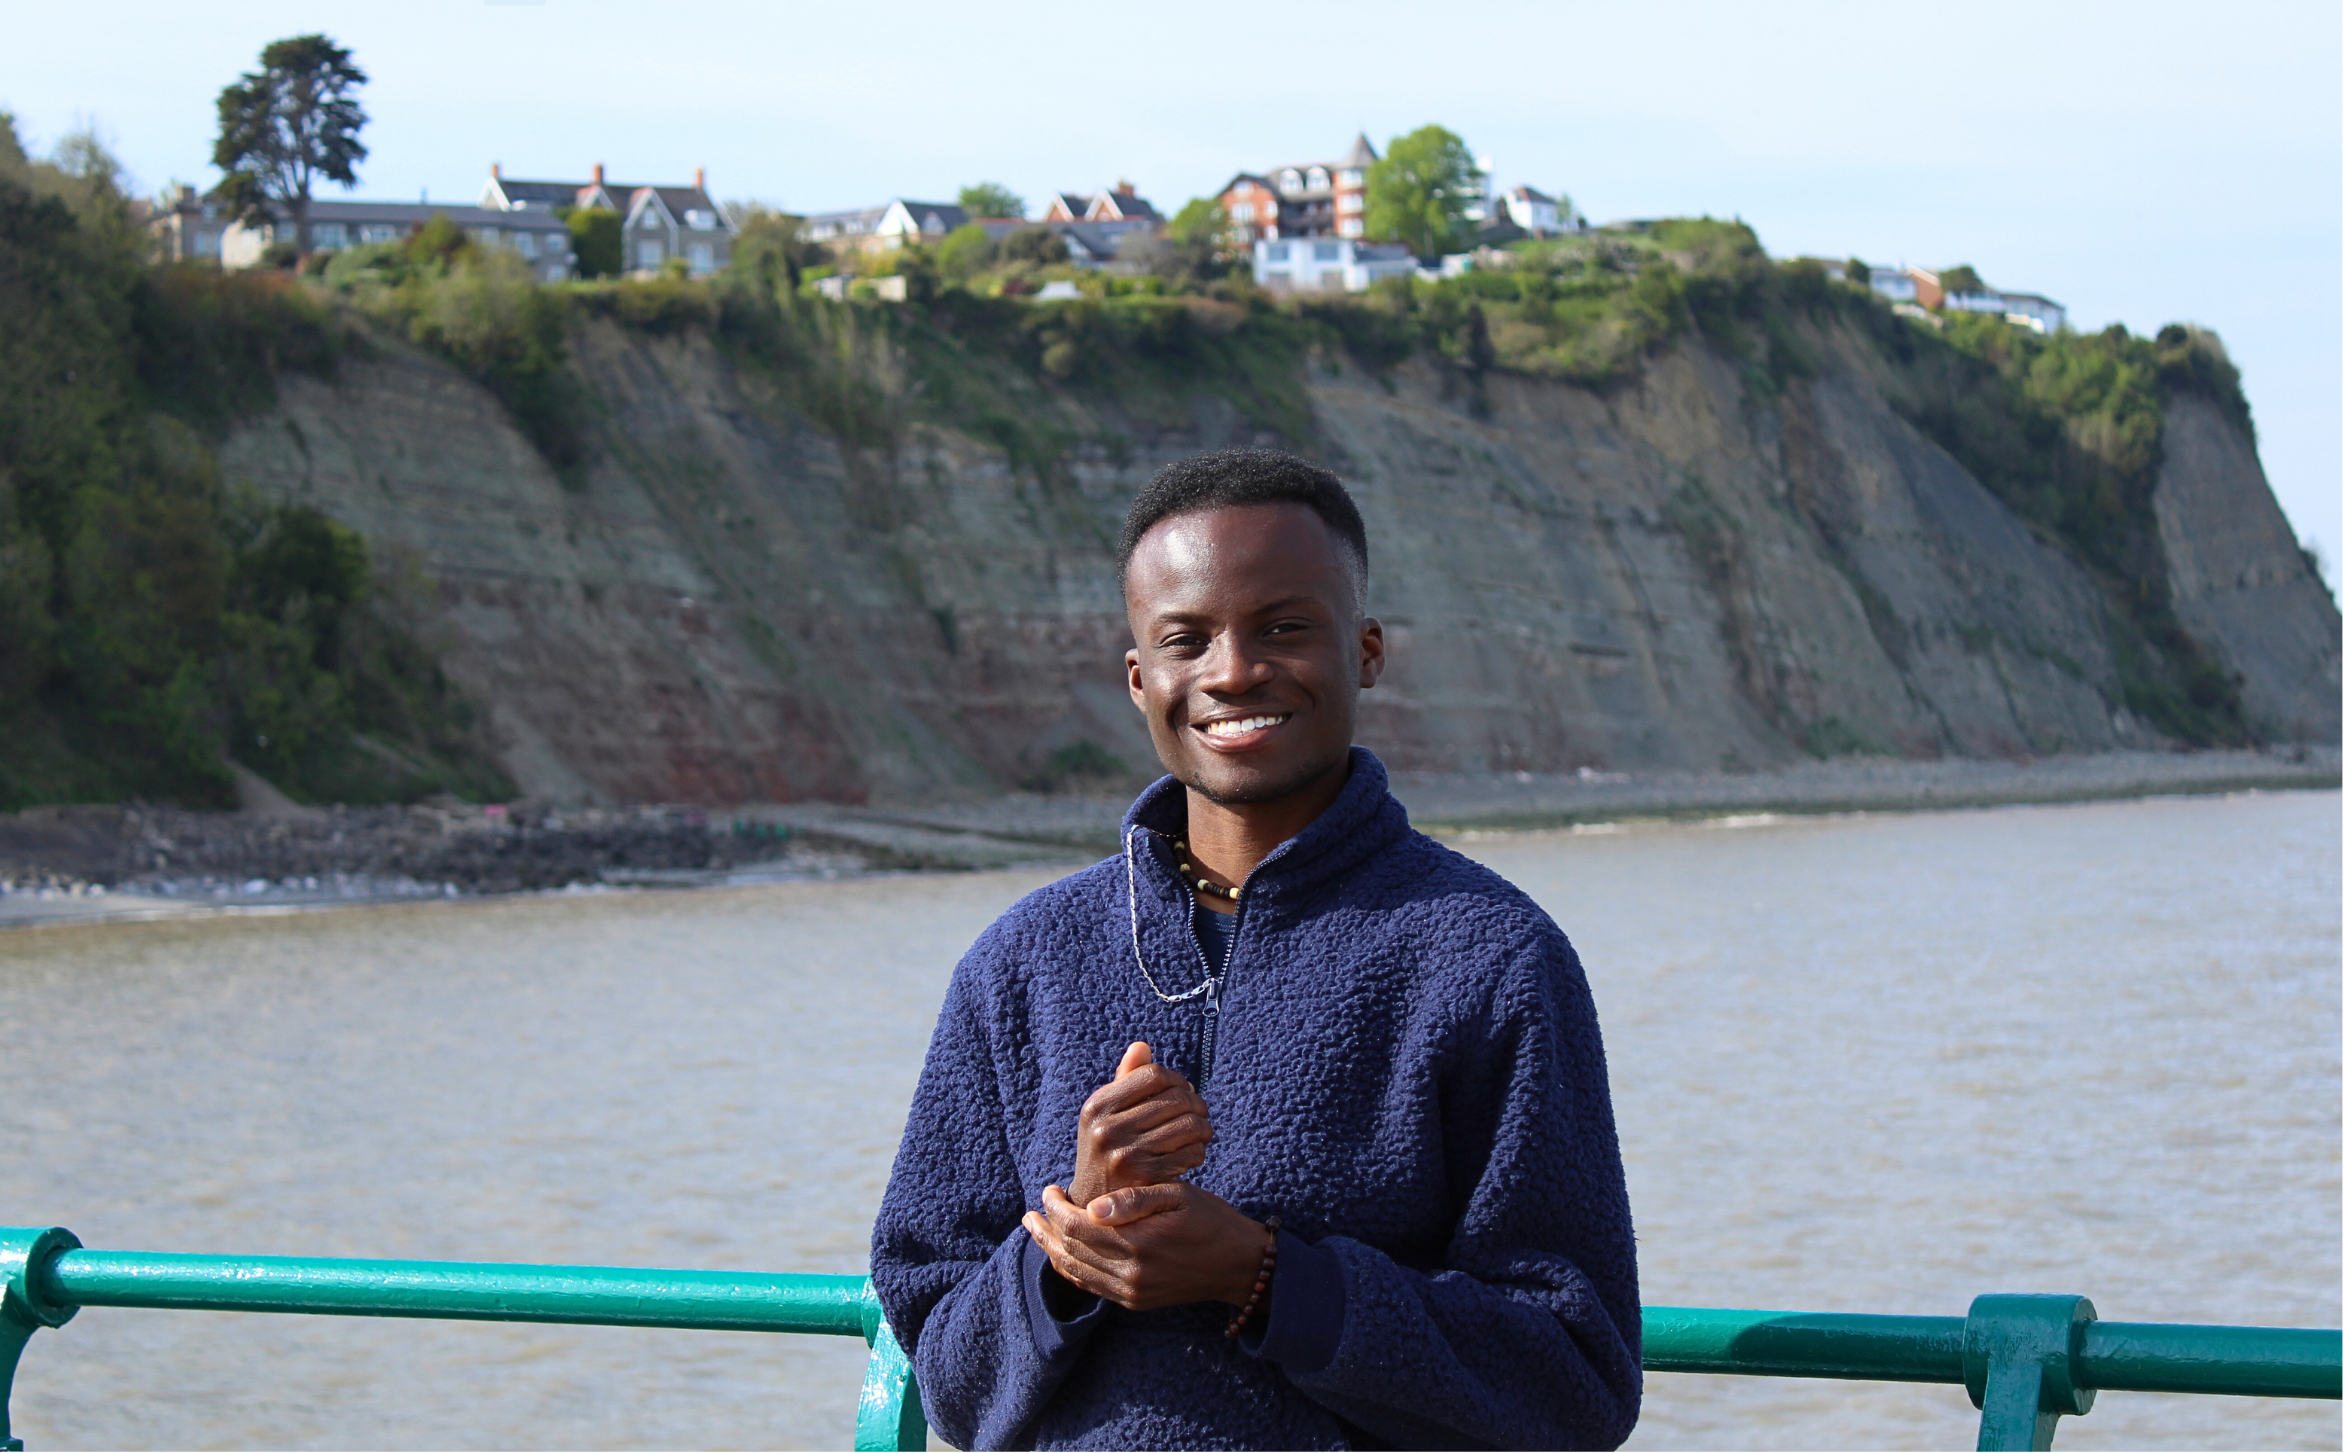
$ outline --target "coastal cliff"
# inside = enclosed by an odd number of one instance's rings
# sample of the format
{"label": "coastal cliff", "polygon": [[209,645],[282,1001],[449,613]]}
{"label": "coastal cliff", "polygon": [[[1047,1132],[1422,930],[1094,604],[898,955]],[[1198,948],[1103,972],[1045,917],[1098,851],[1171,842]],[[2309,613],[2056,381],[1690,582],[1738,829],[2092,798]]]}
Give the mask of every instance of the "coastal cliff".
{"label": "coastal cliff", "polygon": [[[1800,325],[1807,366],[1776,387],[1699,332],[1663,346],[1625,378],[1593,386],[1413,356],[1375,368],[1332,346],[1298,361],[1300,407],[1266,421],[1209,392],[1139,402],[1035,383],[1056,451],[1038,462],[1021,435],[920,407],[915,386],[880,435],[816,423],[819,409],[702,326],[644,330],[589,318],[571,331],[568,364],[596,404],[587,444],[566,477],[490,390],[425,351],[387,342],[325,376],[282,373],[273,405],[236,422],[217,451],[223,475],[341,522],[435,581],[442,664],[483,711],[492,749],[522,793],[558,801],[904,800],[979,795],[1080,771],[1142,770],[1153,758],[1121,683],[1122,623],[1111,548],[1125,502],[1163,460],[1239,442],[1294,447],[1335,467],[1358,494],[1376,552],[1372,604],[1391,636],[1391,671],[1365,702],[1363,738],[1401,770],[1742,769],[1841,754],[2011,757],[2183,744],[2135,707],[2146,644],[2104,577],[2016,511],[1914,422],[1907,381],[1864,331],[1828,317]],[[2247,433],[2209,401],[2172,393],[2152,498],[2160,578],[2187,639],[2228,677],[2251,740],[2332,743],[2338,735],[2338,614],[2277,512]]]}

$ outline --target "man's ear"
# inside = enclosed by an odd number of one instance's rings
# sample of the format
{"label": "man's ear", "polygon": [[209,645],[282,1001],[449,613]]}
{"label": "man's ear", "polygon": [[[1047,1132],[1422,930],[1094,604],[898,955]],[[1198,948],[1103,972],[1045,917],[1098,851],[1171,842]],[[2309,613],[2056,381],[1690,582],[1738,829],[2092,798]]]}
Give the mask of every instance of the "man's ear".
{"label": "man's ear", "polygon": [[1373,617],[1362,618],[1360,626],[1360,688],[1373,688],[1381,676],[1386,663],[1385,644],[1382,625]]}
{"label": "man's ear", "polygon": [[1127,688],[1133,705],[1144,714],[1146,710],[1145,697],[1141,675],[1139,650],[1135,647],[1126,651],[1125,660],[1127,675]]}

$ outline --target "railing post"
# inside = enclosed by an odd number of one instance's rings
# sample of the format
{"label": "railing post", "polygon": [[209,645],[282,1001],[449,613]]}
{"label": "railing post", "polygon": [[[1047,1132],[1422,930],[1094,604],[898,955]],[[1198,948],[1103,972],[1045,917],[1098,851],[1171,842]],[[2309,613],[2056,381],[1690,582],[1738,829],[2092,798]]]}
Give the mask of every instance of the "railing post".
{"label": "railing post", "polygon": [[859,1404],[854,1448],[860,1453],[900,1453],[904,1450],[925,1450],[928,1425],[919,1396],[913,1366],[886,1323],[875,1292],[866,1283],[862,1305],[864,1334],[871,1349]]}
{"label": "railing post", "polygon": [[2096,1310],[2086,1297],[2057,1295],[1986,1295],[1974,1299],[1964,1329],[1964,1377],[1972,1403],[1982,1411],[1978,1445],[1979,1450],[2049,1450],[2059,1416],[2088,1413],[2094,1401],[2094,1390],[2076,1385],[2084,1326],[2096,1320]]}
{"label": "railing post", "polygon": [[37,1329],[61,1327],[79,1308],[49,1301],[38,1284],[39,1273],[52,1256],[82,1245],[72,1233],[62,1228],[0,1228],[0,1453],[22,1453],[23,1444],[13,1434],[8,1411],[14,1373],[28,1340]]}

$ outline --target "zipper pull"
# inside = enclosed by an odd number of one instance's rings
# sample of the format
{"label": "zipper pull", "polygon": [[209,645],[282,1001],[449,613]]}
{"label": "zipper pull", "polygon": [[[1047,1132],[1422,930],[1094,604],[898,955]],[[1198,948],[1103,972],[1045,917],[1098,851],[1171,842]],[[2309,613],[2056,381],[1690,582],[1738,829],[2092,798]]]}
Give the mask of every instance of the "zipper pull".
{"label": "zipper pull", "polygon": [[1219,1010],[1218,997],[1220,982],[1219,977],[1208,977],[1206,981],[1206,1002],[1205,1009],[1208,1014],[1217,1014]]}

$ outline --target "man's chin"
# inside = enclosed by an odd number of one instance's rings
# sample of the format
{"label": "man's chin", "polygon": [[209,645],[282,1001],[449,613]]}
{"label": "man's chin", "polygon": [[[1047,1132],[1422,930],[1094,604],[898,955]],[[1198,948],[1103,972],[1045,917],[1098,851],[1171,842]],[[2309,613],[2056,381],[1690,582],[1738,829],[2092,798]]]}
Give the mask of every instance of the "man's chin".
{"label": "man's chin", "polygon": [[1224,761],[1191,762],[1187,770],[1177,774],[1185,787],[1217,805],[1231,807],[1272,803],[1310,789],[1348,760],[1348,751],[1331,761],[1243,766]]}

